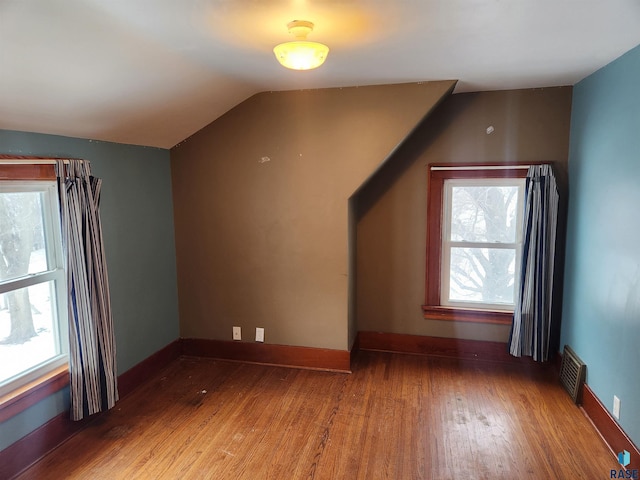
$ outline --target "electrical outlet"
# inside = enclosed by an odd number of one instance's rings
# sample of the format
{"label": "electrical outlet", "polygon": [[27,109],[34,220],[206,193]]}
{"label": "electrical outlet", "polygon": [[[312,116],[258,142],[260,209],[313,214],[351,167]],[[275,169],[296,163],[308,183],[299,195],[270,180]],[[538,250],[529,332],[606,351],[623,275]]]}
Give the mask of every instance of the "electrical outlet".
{"label": "electrical outlet", "polygon": [[256,332],[255,341],[258,342],[264,342],[264,328],[258,327],[256,327]]}
{"label": "electrical outlet", "polygon": [[234,326],[233,329],[233,340],[241,340],[241,327],[237,326]]}
{"label": "electrical outlet", "polygon": [[620,419],[620,411],[621,403],[619,398],[615,395],[614,394],[613,403],[613,414],[616,419]]}

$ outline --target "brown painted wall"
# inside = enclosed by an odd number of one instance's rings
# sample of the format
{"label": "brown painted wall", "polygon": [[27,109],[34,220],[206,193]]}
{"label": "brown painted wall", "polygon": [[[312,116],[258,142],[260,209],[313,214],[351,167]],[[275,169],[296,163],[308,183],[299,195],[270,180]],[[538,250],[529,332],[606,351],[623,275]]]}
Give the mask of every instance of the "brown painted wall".
{"label": "brown painted wall", "polygon": [[[509,327],[471,323],[424,320],[420,306],[424,303],[427,175],[427,164],[432,163],[496,162],[520,162],[553,161],[559,177],[566,178],[568,153],[571,100],[571,87],[459,94],[448,97],[375,177],[357,195],[357,289],[356,298],[358,330],[498,341],[508,340]],[[489,136],[485,130],[490,124],[496,129]]]}
{"label": "brown painted wall", "polygon": [[357,328],[354,321],[349,322],[348,199],[420,121],[453,88],[455,81],[415,84],[265,93],[250,98],[171,151],[181,336],[225,340],[231,340],[232,325],[243,326],[243,340],[253,341],[256,326],[264,327],[266,343],[319,347],[347,350]]}

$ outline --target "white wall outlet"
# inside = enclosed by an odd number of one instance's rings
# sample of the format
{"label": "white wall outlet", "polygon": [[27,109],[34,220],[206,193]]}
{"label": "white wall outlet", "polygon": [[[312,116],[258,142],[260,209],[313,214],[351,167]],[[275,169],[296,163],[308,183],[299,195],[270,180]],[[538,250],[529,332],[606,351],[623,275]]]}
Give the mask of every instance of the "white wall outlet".
{"label": "white wall outlet", "polygon": [[613,414],[616,419],[620,419],[620,411],[621,403],[619,398],[615,395],[614,394],[613,403]]}
{"label": "white wall outlet", "polygon": [[233,340],[241,340],[241,327],[237,326],[234,326],[233,329]]}
{"label": "white wall outlet", "polygon": [[260,327],[256,327],[256,332],[255,341],[258,342],[264,342],[264,328]]}

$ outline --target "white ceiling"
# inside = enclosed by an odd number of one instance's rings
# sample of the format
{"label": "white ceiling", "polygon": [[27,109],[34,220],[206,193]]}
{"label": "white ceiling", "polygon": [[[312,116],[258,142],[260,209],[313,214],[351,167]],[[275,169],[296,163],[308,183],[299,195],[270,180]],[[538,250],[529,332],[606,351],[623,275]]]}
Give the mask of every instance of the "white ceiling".
{"label": "white ceiling", "polygon": [[[262,91],[459,79],[457,92],[563,85],[573,84],[640,43],[640,2],[634,0],[199,0],[0,0],[0,128],[47,133],[170,148],[253,94]],[[273,45],[290,39],[285,25],[294,18],[315,21],[316,28],[309,38],[328,44],[331,50],[325,65],[317,70],[296,73],[279,66],[272,52]]]}

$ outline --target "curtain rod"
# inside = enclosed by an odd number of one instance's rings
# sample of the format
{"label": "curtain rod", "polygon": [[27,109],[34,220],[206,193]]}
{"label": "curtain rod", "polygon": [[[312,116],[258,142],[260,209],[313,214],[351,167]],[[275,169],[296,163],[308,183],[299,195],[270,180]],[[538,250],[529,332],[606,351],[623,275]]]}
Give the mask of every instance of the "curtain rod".
{"label": "curtain rod", "polygon": [[448,171],[471,170],[500,170],[523,169],[528,169],[531,165],[500,165],[486,166],[470,165],[468,166],[434,166],[430,167],[431,170],[436,171]]}
{"label": "curtain rod", "polygon": [[70,163],[69,159],[42,158],[32,158],[34,159],[17,157],[15,158],[7,158],[0,158],[0,164],[9,165],[18,165],[22,164],[37,165],[43,165],[56,164],[57,160],[62,160],[65,165]]}

